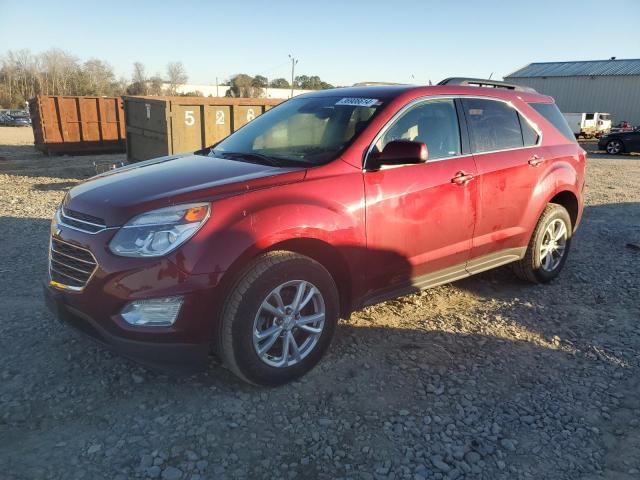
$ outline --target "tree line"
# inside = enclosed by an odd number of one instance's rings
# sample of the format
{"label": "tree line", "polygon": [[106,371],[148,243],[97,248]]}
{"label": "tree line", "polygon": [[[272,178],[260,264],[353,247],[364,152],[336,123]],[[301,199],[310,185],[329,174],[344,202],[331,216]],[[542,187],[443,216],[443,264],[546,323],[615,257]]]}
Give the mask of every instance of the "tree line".
{"label": "tree line", "polygon": [[123,77],[117,78],[111,65],[103,60],[92,58],[85,61],[61,49],[53,48],[39,54],[35,54],[28,50],[9,51],[0,57],[0,105],[6,108],[23,108],[26,101],[39,94],[54,95],[120,96],[125,94],[134,95],[175,95],[177,86],[187,82],[188,78],[182,62],[171,62],[167,64],[165,78],[158,75],[148,76],[143,63],[135,62],[131,79]]}
{"label": "tree line", "polygon": [[[108,62],[94,58],[83,61],[74,55],[58,48],[53,48],[44,52],[35,54],[28,50],[8,51],[0,57],[0,106],[7,108],[25,108],[25,102],[39,94],[50,95],[78,95],[101,96],[142,95],[177,95],[178,86],[187,83],[188,77],[184,65],[180,62],[168,62],[164,75],[149,75],[143,63],[134,62],[131,78],[117,77],[112,67]],[[252,76],[243,73],[234,75],[226,82],[222,83],[230,87],[227,95],[235,97],[263,97],[267,88],[291,88],[290,82],[284,78],[277,78],[270,80],[261,75]],[[298,75],[294,78],[293,87],[297,89],[325,89],[334,87],[317,76]],[[202,96],[201,92],[195,91],[180,94],[192,96]]]}
{"label": "tree line", "polygon": [[[247,74],[238,74],[231,77],[229,84],[230,88],[226,95],[234,97],[260,97],[264,95],[267,88],[282,88],[287,89],[291,88],[291,84],[286,78],[276,78],[269,81],[266,77],[259,75],[251,76]],[[297,89],[316,90],[334,88],[334,86],[326,82],[321,80],[319,76],[315,76],[299,75],[294,78],[293,88]]]}

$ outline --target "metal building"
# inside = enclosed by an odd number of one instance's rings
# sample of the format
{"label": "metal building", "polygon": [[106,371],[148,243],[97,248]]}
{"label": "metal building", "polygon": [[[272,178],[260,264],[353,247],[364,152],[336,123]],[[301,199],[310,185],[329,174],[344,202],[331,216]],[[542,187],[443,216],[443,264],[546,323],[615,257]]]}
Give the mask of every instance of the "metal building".
{"label": "metal building", "polygon": [[603,112],[610,113],[614,124],[624,120],[629,121],[635,125],[640,125],[640,59],[610,59],[612,60],[556,62],[532,63],[504,77],[505,81],[531,87],[541,93],[554,97],[561,111],[566,113],[573,112]]}

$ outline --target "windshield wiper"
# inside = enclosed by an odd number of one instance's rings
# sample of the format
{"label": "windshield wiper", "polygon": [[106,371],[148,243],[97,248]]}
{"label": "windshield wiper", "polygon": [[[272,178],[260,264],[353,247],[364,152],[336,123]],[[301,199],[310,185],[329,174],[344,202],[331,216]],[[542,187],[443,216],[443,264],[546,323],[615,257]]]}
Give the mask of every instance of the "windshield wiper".
{"label": "windshield wiper", "polygon": [[218,155],[224,158],[232,159],[236,159],[246,161],[253,163],[265,164],[277,167],[281,166],[281,164],[277,159],[264,155],[256,153],[250,152],[239,152],[217,151],[213,150],[211,151],[214,155]]}

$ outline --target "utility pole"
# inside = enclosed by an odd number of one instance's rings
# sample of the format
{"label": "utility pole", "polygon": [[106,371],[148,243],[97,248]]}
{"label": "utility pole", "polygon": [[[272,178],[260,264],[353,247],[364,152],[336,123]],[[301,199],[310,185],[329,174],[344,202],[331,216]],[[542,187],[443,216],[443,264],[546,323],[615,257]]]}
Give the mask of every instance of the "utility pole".
{"label": "utility pole", "polygon": [[294,76],[295,66],[298,62],[298,59],[296,59],[290,54],[288,55],[291,60],[292,64],[291,77],[291,98],[293,97],[294,91]]}
{"label": "utility pole", "polygon": [[216,97],[219,97],[218,80],[218,77],[216,77]]}

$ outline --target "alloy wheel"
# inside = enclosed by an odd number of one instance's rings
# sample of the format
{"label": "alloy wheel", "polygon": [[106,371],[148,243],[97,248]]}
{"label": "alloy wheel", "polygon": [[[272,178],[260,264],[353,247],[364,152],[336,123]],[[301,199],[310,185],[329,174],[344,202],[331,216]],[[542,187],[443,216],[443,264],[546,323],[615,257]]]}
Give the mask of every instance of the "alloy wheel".
{"label": "alloy wheel", "polygon": [[325,304],[322,294],[312,283],[302,280],[293,280],[282,284],[272,290],[262,302],[254,319],[253,332],[253,345],[256,353],[263,362],[272,367],[281,368],[287,367],[297,364],[310,354],[317,345],[324,328],[325,320]]}
{"label": "alloy wheel", "polygon": [[565,253],[568,233],[567,227],[562,219],[556,218],[546,227],[540,247],[539,255],[541,268],[547,272],[551,272],[559,266]]}
{"label": "alloy wheel", "polygon": [[614,141],[610,141],[606,146],[606,149],[609,154],[615,155],[621,152],[622,148],[622,146],[620,142],[616,140],[612,140]]}

